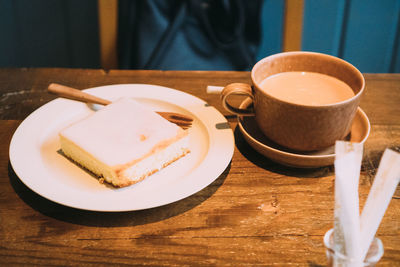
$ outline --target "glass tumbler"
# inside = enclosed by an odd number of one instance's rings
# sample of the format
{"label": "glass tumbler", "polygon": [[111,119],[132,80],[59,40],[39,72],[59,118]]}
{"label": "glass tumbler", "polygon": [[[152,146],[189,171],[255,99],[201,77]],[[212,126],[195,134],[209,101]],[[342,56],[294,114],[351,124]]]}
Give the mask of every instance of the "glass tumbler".
{"label": "glass tumbler", "polygon": [[384,252],[383,244],[380,239],[375,237],[363,262],[358,262],[354,259],[350,258],[335,250],[333,239],[333,229],[329,229],[326,233],[324,237],[324,244],[326,248],[327,266],[337,266],[337,267],[341,266],[345,267],[350,266],[361,266],[366,267],[375,266],[382,256]]}

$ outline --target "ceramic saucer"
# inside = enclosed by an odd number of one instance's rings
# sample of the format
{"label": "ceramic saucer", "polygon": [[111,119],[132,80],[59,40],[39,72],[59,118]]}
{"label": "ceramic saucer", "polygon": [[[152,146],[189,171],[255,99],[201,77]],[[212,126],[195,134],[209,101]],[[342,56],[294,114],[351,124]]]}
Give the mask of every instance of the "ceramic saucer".
{"label": "ceramic saucer", "polygon": [[[238,116],[238,125],[240,130],[248,144],[260,153],[274,161],[284,165],[303,168],[314,168],[332,165],[335,159],[334,146],[321,150],[309,152],[300,152],[283,147],[277,144],[265,137],[257,125],[254,117],[248,116]],[[353,142],[364,143],[368,137],[370,132],[370,122],[364,111],[359,107],[354,118],[350,134],[344,139]],[[251,102],[246,100],[241,104],[241,108],[246,108]]]}

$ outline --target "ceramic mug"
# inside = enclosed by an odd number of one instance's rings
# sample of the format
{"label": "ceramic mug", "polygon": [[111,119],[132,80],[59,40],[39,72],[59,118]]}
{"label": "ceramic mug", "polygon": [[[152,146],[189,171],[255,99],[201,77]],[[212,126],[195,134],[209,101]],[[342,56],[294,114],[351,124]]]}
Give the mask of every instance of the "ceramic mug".
{"label": "ceramic mug", "polygon": [[[258,126],[265,136],[278,144],[291,149],[302,151],[308,151],[319,150],[334,145],[335,141],[343,139],[349,134],[353,119],[356,113],[365,85],[364,77],[359,70],[349,63],[336,57],[320,53],[310,52],[284,52],[267,57],[256,63],[251,72],[252,86],[244,83],[232,83],[225,87],[221,93],[221,101],[225,109],[234,114],[245,116],[254,116]],[[316,105],[311,105],[291,102],[279,99],[263,90],[260,85],[267,77],[286,72],[311,72],[323,74],[333,77],[347,84],[355,95],[336,103]],[[228,98],[232,95],[242,95],[250,97],[254,103],[247,109],[241,109],[229,103]]]}

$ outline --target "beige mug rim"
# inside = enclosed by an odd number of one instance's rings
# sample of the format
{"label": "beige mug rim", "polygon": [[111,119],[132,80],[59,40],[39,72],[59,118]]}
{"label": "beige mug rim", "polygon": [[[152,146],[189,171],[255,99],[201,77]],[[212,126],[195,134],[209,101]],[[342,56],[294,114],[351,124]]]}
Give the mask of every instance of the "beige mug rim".
{"label": "beige mug rim", "polygon": [[[289,105],[313,109],[318,108],[318,109],[322,108],[337,107],[347,104],[354,101],[361,96],[364,91],[365,87],[365,79],[361,72],[352,64],[344,60],[334,56],[322,53],[306,51],[292,51],[290,52],[283,52],[271,55],[264,58],[258,61],[253,67],[251,71],[251,79],[254,87],[261,93],[275,100]],[[353,96],[343,101],[330,104],[318,105],[307,105],[294,103],[279,99],[271,95],[260,89],[258,84],[255,81],[255,72],[256,68],[263,64],[272,58],[279,57],[286,55],[300,55],[298,54],[307,55],[316,55],[318,56],[332,59],[348,66],[354,70],[358,75],[360,79],[361,77],[362,84],[359,92]]]}

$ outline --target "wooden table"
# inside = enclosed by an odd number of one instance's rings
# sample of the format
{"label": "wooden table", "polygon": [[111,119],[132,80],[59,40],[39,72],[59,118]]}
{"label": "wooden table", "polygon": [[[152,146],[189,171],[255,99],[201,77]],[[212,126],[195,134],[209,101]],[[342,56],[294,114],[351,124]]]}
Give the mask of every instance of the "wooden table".
{"label": "wooden table", "polygon": [[[246,143],[238,130],[234,116],[227,116],[234,132],[236,145],[231,163],[217,180],[201,191],[183,200],[164,206],[147,210],[116,213],[104,213],[79,210],[56,204],[38,195],[25,186],[15,174],[10,164],[8,151],[11,138],[17,127],[26,116],[55,97],[46,93],[46,87],[51,81],[82,89],[109,84],[138,83],[156,84],[178,89],[197,96],[227,115],[220,104],[218,96],[206,94],[206,85],[225,85],[231,82],[250,82],[249,72],[147,71],[60,69],[0,69],[0,265],[99,265],[233,265],[321,266],[326,263],[322,237],[333,224],[333,195],[334,175],[333,166],[314,169],[297,169],[281,166],[259,155]],[[360,187],[360,204],[364,203],[384,149],[388,147],[400,151],[400,74],[365,74],[367,87],[361,105],[371,121],[372,129],[365,146]],[[380,266],[400,266],[400,199],[393,198],[378,231],[378,235],[383,242],[385,250]]]}

